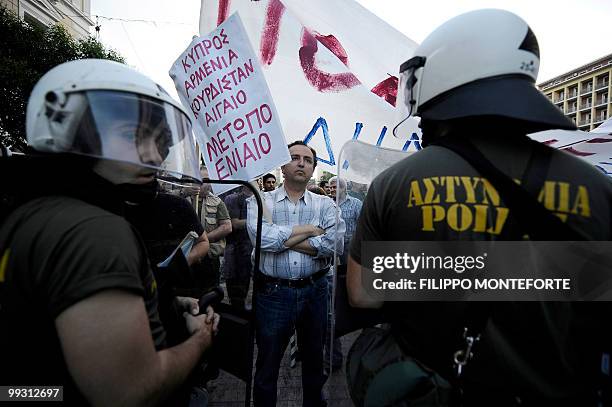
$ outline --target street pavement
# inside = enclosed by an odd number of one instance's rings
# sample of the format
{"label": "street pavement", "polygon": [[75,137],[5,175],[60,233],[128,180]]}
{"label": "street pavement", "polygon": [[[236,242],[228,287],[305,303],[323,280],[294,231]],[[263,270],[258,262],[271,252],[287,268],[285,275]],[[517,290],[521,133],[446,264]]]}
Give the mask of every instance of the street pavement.
{"label": "street pavement", "polygon": [[[221,371],[217,379],[208,383],[209,397],[209,406],[214,407],[244,407],[246,386],[244,382],[225,372]],[[289,346],[281,363],[278,384],[278,407],[286,407],[301,406],[302,395],[301,376],[301,365],[299,361],[293,369],[289,366]],[[344,364],[342,369],[332,373],[326,384],[324,391],[329,407],[348,407],[352,406],[346,383]],[[344,362],[351,343],[356,339],[358,333],[354,333],[342,338]]]}

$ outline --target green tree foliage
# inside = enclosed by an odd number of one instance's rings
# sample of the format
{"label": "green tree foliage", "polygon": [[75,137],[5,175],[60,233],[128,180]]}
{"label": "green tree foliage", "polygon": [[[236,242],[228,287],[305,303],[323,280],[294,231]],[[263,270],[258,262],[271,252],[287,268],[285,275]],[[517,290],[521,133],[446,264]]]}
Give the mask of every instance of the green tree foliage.
{"label": "green tree foliage", "polygon": [[321,177],[320,177],[319,181],[327,181],[332,177],[335,175],[329,172],[324,170],[322,173]]}
{"label": "green tree foliage", "polygon": [[4,7],[0,8],[0,142],[12,149],[23,151],[26,144],[25,121],[27,101],[34,86],[43,74],[55,66],[67,61],[86,58],[95,58],[108,59],[124,63],[124,58],[113,50],[106,50],[102,44],[93,37],[77,40],[71,37],[65,29],[59,24],[48,28],[35,27],[20,19]]}

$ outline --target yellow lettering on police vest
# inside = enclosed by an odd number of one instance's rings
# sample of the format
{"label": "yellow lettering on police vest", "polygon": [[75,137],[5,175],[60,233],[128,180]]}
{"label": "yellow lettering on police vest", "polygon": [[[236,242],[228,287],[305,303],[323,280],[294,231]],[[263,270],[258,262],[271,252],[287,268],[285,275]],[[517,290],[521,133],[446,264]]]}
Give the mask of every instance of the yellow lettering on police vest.
{"label": "yellow lettering on police vest", "polygon": [[458,176],[445,176],[441,178],[441,185],[446,187],[446,192],[445,203],[453,203],[457,202],[455,195],[455,186],[457,186],[461,183]]}
{"label": "yellow lettering on police vest", "polygon": [[555,211],[555,182],[551,181],[546,181],[540,192],[538,196],[538,201],[543,204],[545,208],[551,211]]}
{"label": "yellow lettering on police vest", "polygon": [[488,206],[484,205],[474,205],[475,214],[474,219],[474,226],[473,231],[477,233],[482,233],[486,231],[487,222]]}
{"label": "yellow lettering on police vest", "polygon": [[482,204],[488,204],[490,203],[495,206],[500,206],[500,198],[498,193],[489,181],[481,178],[483,187],[483,199]]}
{"label": "yellow lettering on police vest", "polygon": [[465,189],[466,197],[465,204],[476,204],[476,196],[475,191],[477,186],[481,179],[474,177],[463,176],[459,178]]}
{"label": "yellow lettering on police vest", "polygon": [[439,203],[440,199],[439,195],[436,190],[436,185],[440,184],[439,177],[432,177],[430,178],[424,178],[423,181],[426,191],[425,197],[422,203],[426,204]]}
{"label": "yellow lettering on police vest", "polygon": [[571,213],[574,214],[579,214],[585,217],[590,217],[591,214],[588,191],[585,186],[579,186],[578,188],[577,195],[572,208]]}
{"label": "yellow lettering on police vest", "polygon": [[439,205],[433,205],[429,206],[423,206],[422,209],[423,226],[422,231],[435,231],[434,223],[439,222],[443,220],[445,216],[445,211],[443,207]]}
{"label": "yellow lettering on police vest", "polygon": [[473,217],[469,207],[463,204],[454,204],[450,206],[447,212],[447,222],[450,228],[455,231],[462,232],[466,230],[471,226]]}
{"label": "yellow lettering on police vest", "polygon": [[565,182],[557,182],[558,186],[559,196],[558,202],[557,211],[567,213],[569,212],[570,190],[570,184]]}
{"label": "yellow lettering on police vest", "polygon": [[6,278],[6,269],[7,269],[10,252],[10,249],[6,249],[4,252],[2,257],[0,261],[0,282],[4,282]]}
{"label": "yellow lettering on police vest", "polygon": [[501,232],[507,219],[509,212],[509,208],[500,207],[496,207],[496,217],[495,227],[490,227],[492,228],[487,229],[487,233],[495,235],[499,235]]}
{"label": "yellow lettering on police vest", "polygon": [[[502,207],[495,207],[484,205],[467,205],[458,203],[452,205],[447,209],[440,205],[428,205],[422,206],[422,216],[423,224],[422,231],[431,232],[435,231],[435,225],[445,220],[448,227],[453,230],[459,232],[463,232],[469,230],[476,233],[487,233],[495,235],[499,235],[502,231],[509,214],[509,209]],[[489,210],[495,211],[491,217]],[[493,225],[488,225],[490,217]]]}
{"label": "yellow lettering on police vest", "polygon": [[417,206],[423,205],[423,201],[421,192],[418,181],[417,182],[416,180],[411,182],[408,200],[408,207]]}

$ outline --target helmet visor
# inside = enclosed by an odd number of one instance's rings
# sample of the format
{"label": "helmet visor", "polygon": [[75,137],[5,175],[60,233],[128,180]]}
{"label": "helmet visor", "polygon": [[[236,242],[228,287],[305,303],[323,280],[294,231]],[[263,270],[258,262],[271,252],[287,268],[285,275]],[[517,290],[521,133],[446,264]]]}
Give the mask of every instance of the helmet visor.
{"label": "helmet visor", "polygon": [[397,124],[393,127],[393,136],[400,138],[399,134],[403,132],[402,125],[406,124],[410,117],[415,115],[417,99],[417,93],[416,88],[418,80],[416,74],[417,70],[425,65],[425,57],[417,57],[412,58],[405,62],[400,67],[396,108],[397,115],[396,120]]}
{"label": "helmet visor", "polygon": [[417,96],[416,98],[418,80],[416,74],[417,70],[425,65],[426,58],[422,57],[416,56],[403,63],[400,67],[398,86],[398,90],[397,107],[402,118],[405,119],[415,114],[416,110]]}
{"label": "helmet visor", "polygon": [[200,180],[199,163],[191,130],[191,124],[187,116],[180,110],[171,104],[149,97],[126,92],[110,91],[87,91],[80,94],[73,94],[69,97],[80,99],[84,107],[79,121],[76,125],[74,137],[68,150],[73,153],[130,163],[162,171],[165,176],[169,175],[180,178],[184,176]]}

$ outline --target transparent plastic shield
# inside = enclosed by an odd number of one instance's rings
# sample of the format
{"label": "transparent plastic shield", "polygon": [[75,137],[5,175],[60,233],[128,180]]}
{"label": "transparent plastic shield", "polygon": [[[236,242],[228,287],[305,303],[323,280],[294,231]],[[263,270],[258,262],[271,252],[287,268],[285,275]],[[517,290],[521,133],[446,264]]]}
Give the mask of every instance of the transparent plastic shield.
{"label": "transparent plastic shield", "polygon": [[[204,179],[202,185],[195,182],[179,182],[163,179],[161,183],[161,192],[179,196],[189,201],[208,235],[215,233],[218,237],[221,226],[220,220],[229,216],[233,231],[222,239],[208,242],[208,252],[189,266],[191,281],[188,287],[173,287],[178,294],[199,299],[200,309],[209,304],[221,317],[218,334],[214,338],[214,351],[208,353],[204,359],[206,368],[201,373],[200,379],[216,390],[216,398],[221,394],[232,394],[232,400],[240,400],[250,393],[254,359],[254,329],[252,313],[255,296],[253,281],[254,263],[258,261],[257,257],[251,257],[254,248],[261,244],[256,240],[254,245],[247,234],[246,225],[248,200],[254,198],[254,205],[260,208],[259,192],[255,182],[250,185],[243,181],[224,181]],[[177,207],[169,211],[168,217],[176,230],[187,224],[189,217]],[[211,195],[211,184],[223,184],[232,189],[219,195]],[[190,249],[196,249],[197,242]]]}
{"label": "transparent plastic shield", "polygon": [[[342,216],[346,224],[346,234],[343,238],[336,241],[336,253],[334,265],[333,282],[329,300],[329,330],[335,334],[326,337],[326,347],[332,351],[325,353],[328,365],[333,367],[334,357],[337,366],[340,354],[346,355],[352,343],[356,337],[355,331],[361,329],[361,315],[352,312],[349,306],[346,288],[346,266],[350,244],[356,228],[359,214],[358,208],[365,200],[369,186],[373,179],[386,169],[401,160],[409,156],[411,152],[387,149],[368,144],[355,140],[351,140],[344,145],[340,153],[338,171],[338,179],[335,196],[338,209],[337,218]],[[332,377],[328,384],[333,385],[335,376],[339,374],[343,377],[346,372],[342,369],[331,373]],[[334,340],[334,336],[342,337]]]}
{"label": "transparent plastic shield", "polygon": [[182,111],[170,104],[148,97],[125,92],[111,91],[87,91],[69,94],[65,103],[66,108],[62,110],[57,108],[57,103],[50,109],[48,124],[50,133],[55,134],[55,140],[61,140],[63,151],[134,164],[160,170],[163,176],[186,177],[200,180],[198,161],[189,119]]}

